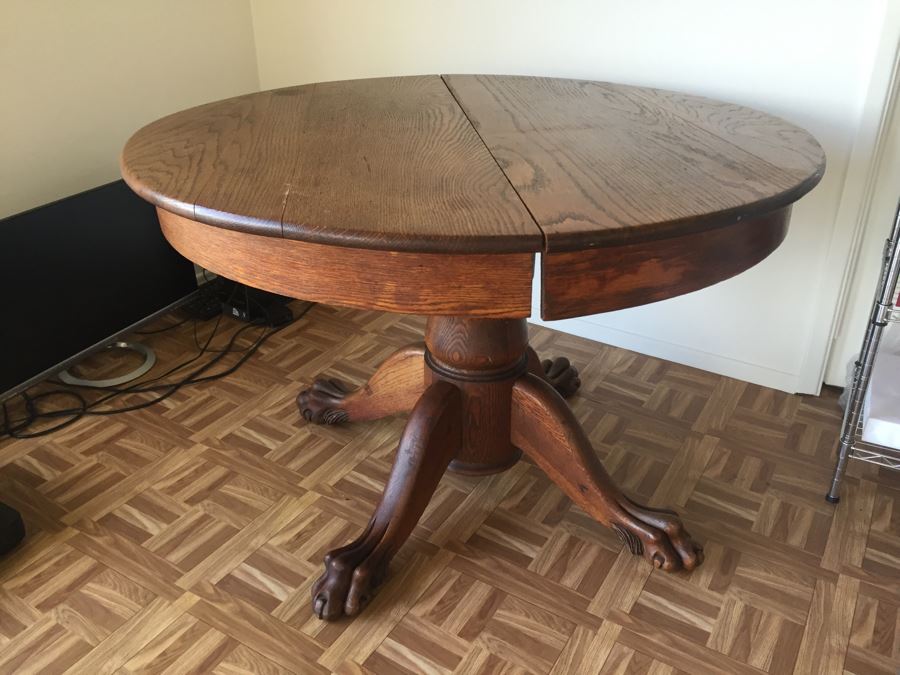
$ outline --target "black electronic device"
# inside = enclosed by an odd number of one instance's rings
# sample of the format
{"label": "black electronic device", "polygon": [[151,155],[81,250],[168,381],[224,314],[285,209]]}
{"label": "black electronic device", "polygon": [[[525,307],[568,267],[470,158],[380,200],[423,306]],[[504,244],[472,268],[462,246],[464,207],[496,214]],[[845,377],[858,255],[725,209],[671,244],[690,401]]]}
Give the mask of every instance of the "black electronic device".
{"label": "black electronic device", "polygon": [[287,305],[291,299],[280,295],[248,287],[241,284],[236,284],[228,293],[222,304],[223,313],[237,319],[252,323],[258,323],[275,327],[286,324],[293,319],[293,313]]}
{"label": "black electronic device", "polygon": [[4,288],[3,318],[0,322],[0,401],[154,317],[177,306],[196,292],[197,284],[193,264],[175,251],[162,236],[154,207],[136,196],[121,180],[0,220],[0,287]]}

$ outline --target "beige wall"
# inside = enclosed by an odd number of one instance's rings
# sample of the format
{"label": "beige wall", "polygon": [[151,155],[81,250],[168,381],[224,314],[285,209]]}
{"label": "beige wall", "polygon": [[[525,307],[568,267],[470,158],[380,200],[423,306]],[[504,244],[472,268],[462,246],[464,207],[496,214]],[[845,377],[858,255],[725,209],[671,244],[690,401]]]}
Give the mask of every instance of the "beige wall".
{"label": "beige wall", "polygon": [[394,74],[476,72],[568,76],[666,87],[731,100],[778,114],[809,129],[820,139],[828,155],[828,168],[821,186],[795,206],[790,236],[779,250],[756,268],[714,287],[665,302],[614,313],[554,323],[554,327],[728,375],[792,391],[815,391],[819,386],[841,274],[848,252],[849,224],[836,218],[855,140],[858,136],[886,6],[885,0],[760,0],[742,3],[705,0],[623,2],[619,0],[397,0],[375,3],[364,0],[251,0],[261,86],[269,88],[313,81]]}
{"label": "beige wall", "polygon": [[0,0],[0,217],[118,178],[117,155],[128,135],[143,124],[174,110],[244,92],[313,81],[394,74],[461,72],[544,74],[662,86],[736,101],[778,114],[813,131],[828,152],[828,171],[820,187],[796,205],[790,236],[781,249],[755,269],[710,289],[646,307],[556,323],[554,327],[728,375],[792,391],[815,391],[821,379],[843,269],[850,257],[853,223],[838,216],[839,204],[853,182],[865,125],[864,106],[879,97],[868,90],[886,13],[886,0],[759,0],[750,4],[705,0],[621,2],[617,0],[393,0],[389,2],[298,0]]}
{"label": "beige wall", "polygon": [[128,136],[138,127],[162,115],[204,102],[259,89],[249,0],[75,0],[0,0],[0,217],[118,178],[118,153]]}

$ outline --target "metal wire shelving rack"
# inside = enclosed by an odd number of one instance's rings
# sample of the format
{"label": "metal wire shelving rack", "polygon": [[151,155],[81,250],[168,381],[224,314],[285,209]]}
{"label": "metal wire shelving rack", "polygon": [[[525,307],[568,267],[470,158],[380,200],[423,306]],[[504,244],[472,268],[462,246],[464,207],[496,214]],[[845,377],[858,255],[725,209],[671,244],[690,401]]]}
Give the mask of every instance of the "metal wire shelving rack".
{"label": "metal wire shelving rack", "polygon": [[863,430],[863,406],[870,383],[877,353],[883,332],[889,323],[900,323],[900,311],[895,304],[900,267],[900,203],[899,203],[889,238],[885,242],[881,272],[859,358],[855,364],[854,373],[843,419],[836,466],[831,486],[826,498],[830,503],[837,503],[840,498],[839,492],[848,461],[855,459],[900,471],[900,449],[890,447],[862,440]]}

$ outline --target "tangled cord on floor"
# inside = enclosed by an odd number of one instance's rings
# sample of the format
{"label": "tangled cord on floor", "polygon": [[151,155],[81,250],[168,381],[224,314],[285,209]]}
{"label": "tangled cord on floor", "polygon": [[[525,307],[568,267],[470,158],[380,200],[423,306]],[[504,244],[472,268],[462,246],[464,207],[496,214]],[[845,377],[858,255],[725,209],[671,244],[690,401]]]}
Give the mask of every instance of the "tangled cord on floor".
{"label": "tangled cord on floor", "polygon": [[[88,385],[69,385],[53,379],[56,388],[31,394],[27,391],[18,394],[24,406],[24,416],[13,420],[9,412],[9,401],[3,401],[0,422],[0,438],[7,436],[18,439],[36,438],[52,434],[76,422],[86,416],[102,416],[119,414],[149,407],[168,398],[186,386],[223,378],[235,372],[254,355],[270,337],[301,319],[314,304],[310,303],[290,321],[262,333],[248,346],[236,348],[236,341],[245,331],[266,326],[264,321],[251,322],[235,331],[224,348],[218,349],[210,346],[220,327],[222,316],[218,316],[211,332],[201,346],[197,334],[197,320],[193,327],[195,343],[199,352],[189,359],[172,367],[160,375],[123,387],[99,387]],[[161,392],[158,396],[139,403],[111,408],[101,407],[126,395]],[[40,404],[51,397],[66,397],[74,400],[73,406],[44,411]],[[180,379],[166,382],[162,380],[198,361],[209,352],[215,355]],[[241,354],[237,361],[223,370],[209,374],[204,374],[231,354]],[[61,423],[34,431],[29,431],[38,421],[64,419]],[[106,392],[91,402],[79,391],[85,389]],[[185,323],[180,321],[162,329],[143,333],[154,334],[173,329]]]}

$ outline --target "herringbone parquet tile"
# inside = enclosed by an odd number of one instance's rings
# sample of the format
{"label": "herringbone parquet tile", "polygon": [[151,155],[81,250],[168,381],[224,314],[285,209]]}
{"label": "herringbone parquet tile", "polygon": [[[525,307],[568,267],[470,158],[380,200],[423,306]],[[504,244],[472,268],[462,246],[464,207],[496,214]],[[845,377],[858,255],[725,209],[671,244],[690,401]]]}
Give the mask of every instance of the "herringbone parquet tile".
{"label": "herringbone parquet tile", "polygon": [[[867,466],[852,465],[841,504],[836,509],[823,501],[839,419],[834,395],[793,396],[535,327],[532,344],[543,354],[566,354],[581,368],[584,385],[571,404],[610,472],[626,489],[653,505],[677,507],[706,551],[706,563],[693,573],[666,575],[624,551],[619,540],[580,511],[533,465],[524,460],[503,474],[482,478],[447,475],[376,600],[358,619],[328,624],[311,617],[309,595],[325,552],[352,539],[366,523],[388,475],[403,419],[325,428],[302,422],[292,402],[297,390],[321,372],[359,384],[396,348],[421,338],[422,319],[319,306],[272,339],[237,372],[225,379],[186,388],[153,407],[118,416],[86,418],[48,437],[0,442],[0,496],[23,512],[30,535],[24,545],[0,561],[0,672],[58,673],[536,673],[896,673],[900,667],[900,478]],[[188,325],[146,338],[167,365],[194,353],[192,328]]]}

